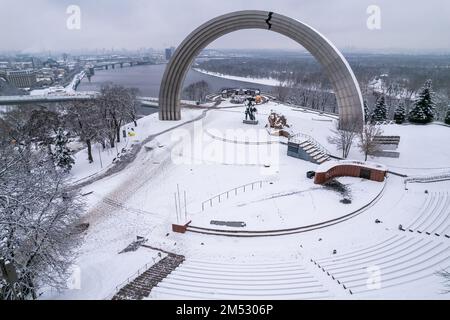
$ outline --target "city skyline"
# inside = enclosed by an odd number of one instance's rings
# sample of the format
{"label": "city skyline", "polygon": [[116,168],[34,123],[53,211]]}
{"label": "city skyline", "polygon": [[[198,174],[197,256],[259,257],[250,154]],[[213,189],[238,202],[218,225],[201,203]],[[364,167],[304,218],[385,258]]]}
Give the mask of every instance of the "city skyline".
{"label": "city skyline", "polygon": [[[50,51],[61,51],[76,52],[102,50],[152,48],[161,49],[177,45],[195,28],[215,16],[236,10],[255,9],[268,10],[288,15],[312,26],[327,37],[342,50],[386,51],[405,52],[450,52],[450,43],[442,41],[443,37],[442,32],[450,27],[450,22],[447,18],[450,12],[450,4],[442,0],[432,0],[427,2],[427,6],[419,5],[411,1],[390,2],[365,0],[361,1],[347,0],[334,3],[319,1],[312,2],[287,0],[277,1],[259,1],[250,0],[243,4],[236,1],[229,1],[225,3],[211,3],[204,0],[191,1],[187,3],[180,1],[154,1],[150,3],[138,0],[124,2],[118,1],[57,1],[40,0],[31,2],[3,0],[0,5],[0,30],[7,33],[2,35],[0,51],[31,53]],[[227,35],[213,42],[208,48],[225,49],[266,49],[270,48],[294,50],[299,48],[298,44],[280,35],[262,30],[245,30]],[[78,6],[81,14],[79,28],[69,29],[66,22],[72,15],[66,11],[70,5]],[[380,11],[380,28],[370,30],[366,24],[371,15],[367,10],[372,5],[377,5]],[[20,29],[10,27],[20,19]]]}

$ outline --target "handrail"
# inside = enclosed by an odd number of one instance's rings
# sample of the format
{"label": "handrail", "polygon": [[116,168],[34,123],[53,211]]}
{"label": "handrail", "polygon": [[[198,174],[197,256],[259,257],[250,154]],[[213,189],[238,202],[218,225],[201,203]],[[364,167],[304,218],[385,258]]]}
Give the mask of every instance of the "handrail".
{"label": "handrail", "polygon": [[404,182],[405,184],[409,182],[409,183],[434,182],[442,181],[446,180],[450,180],[450,173],[445,173],[443,174],[431,176],[421,176],[411,177],[404,180]]}
{"label": "handrail", "polygon": [[295,143],[295,140],[299,141],[298,137],[302,137],[306,139],[305,140],[301,142],[303,142],[307,141],[314,145],[318,150],[328,155],[332,154],[322,145],[315,139],[311,136],[301,132],[300,132],[293,135],[289,138],[289,141],[293,140]]}
{"label": "handrail", "polygon": [[125,280],[114,287],[114,289],[113,293],[109,294],[104,300],[111,300],[120,290],[122,288],[133,281],[142,274],[146,271],[152,266],[159,262],[166,257],[161,255],[156,258],[153,258],[153,263],[149,262],[144,265],[131,275]]}
{"label": "handrail", "polygon": [[205,209],[205,204],[209,202],[210,203],[210,207],[212,207],[213,202],[216,198],[220,204],[221,201],[221,197],[226,195],[227,199],[228,198],[230,197],[228,196],[234,192],[236,196],[238,191],[238,190],[242,188],[243,188],[244,192],[246,187],[251,186],[253,191],[255,185],[259,184],[260,188],[262,188],[263,180],[253,182],[243,185],[237,187],[226,191],[212,197],[206,200],[201,203],[203,212]]}

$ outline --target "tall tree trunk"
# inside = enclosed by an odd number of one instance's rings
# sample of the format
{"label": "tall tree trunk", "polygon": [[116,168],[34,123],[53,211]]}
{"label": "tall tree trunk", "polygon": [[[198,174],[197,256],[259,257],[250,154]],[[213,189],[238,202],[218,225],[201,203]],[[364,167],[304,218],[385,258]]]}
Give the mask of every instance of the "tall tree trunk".
{"label": "tall tree trunk", "polygon": [[93,162],[92,149],[91,143],[91,139],[86,139],[87,148],[88,152],[88,159],[89,163],[92,163]]}
{"label": "tall tree trunk", "polygon": [[[35,300],[37,299],[36,289],[35,288],[32,277],[29,275],[27,275],[26,280],[28,288],[28,290],[27,295],[31,293],[32,299]],[[25,298],[24,296],[23,298]]]}
{"label": "tall tree trunk", "polygon": [[121,134],[120,130],[120,128],[121,130],[120,125],[116,124],[116,128],[117,142],[120,143],[120,132]]}
{"label": "tall tree trunk", "polygon": [[51,144],[49,144],[51,143],[47,144],[48,155],[50,156],[54,155],[53,154],[51,147]]}

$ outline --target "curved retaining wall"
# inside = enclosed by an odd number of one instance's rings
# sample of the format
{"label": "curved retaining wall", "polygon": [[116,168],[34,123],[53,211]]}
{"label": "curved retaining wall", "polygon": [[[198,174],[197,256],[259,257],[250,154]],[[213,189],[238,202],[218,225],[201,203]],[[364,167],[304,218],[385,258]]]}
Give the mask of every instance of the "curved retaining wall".
{"label": "curved retaining wall", "polygon": [[383,182],[387,171],[383,165],[378,169],[371,166],[365,166],[362,164],[341,164],[337,163],[329,168],[328,170],[322,172],[320,171],[316,171],[314,179],[314,184],[322,184],[333,178],[345,176],[366,178],[367,179],[380,182]]}

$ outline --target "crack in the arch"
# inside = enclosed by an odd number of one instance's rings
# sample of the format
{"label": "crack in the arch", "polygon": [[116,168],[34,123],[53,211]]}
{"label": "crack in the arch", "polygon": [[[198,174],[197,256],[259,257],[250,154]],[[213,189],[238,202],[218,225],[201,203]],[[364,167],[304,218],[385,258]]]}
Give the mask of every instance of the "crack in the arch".
{"label": "crack in the arch", "polygon": [[269,12],[268,19],[265,20],[266,24],[268,25],[268,29],[271,30],[272,24],[270,22],[272,18],[273,12]]}

